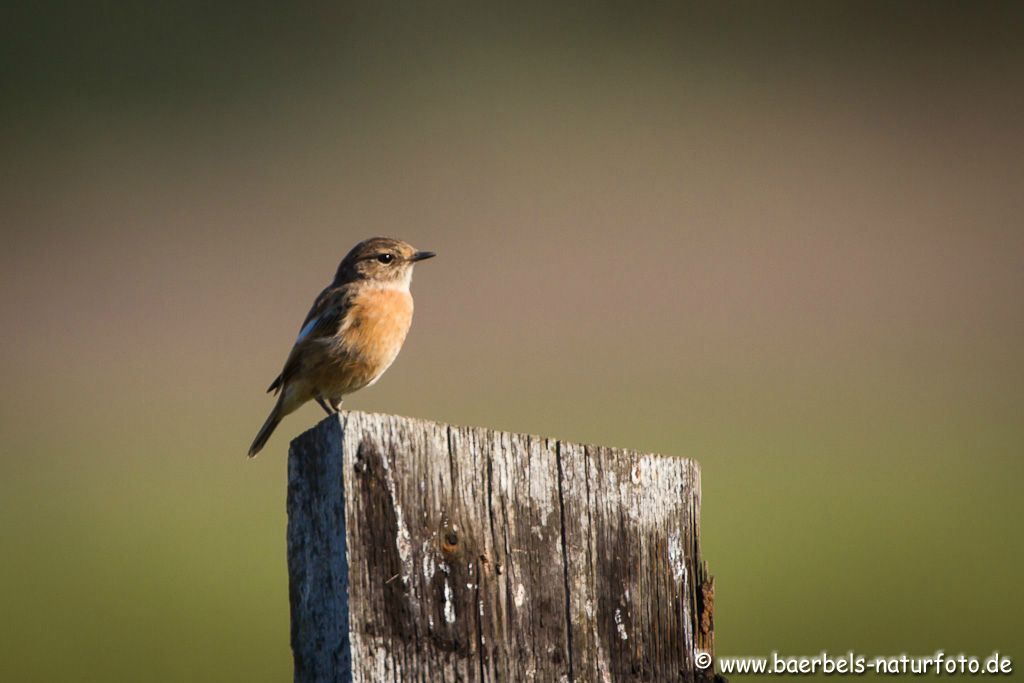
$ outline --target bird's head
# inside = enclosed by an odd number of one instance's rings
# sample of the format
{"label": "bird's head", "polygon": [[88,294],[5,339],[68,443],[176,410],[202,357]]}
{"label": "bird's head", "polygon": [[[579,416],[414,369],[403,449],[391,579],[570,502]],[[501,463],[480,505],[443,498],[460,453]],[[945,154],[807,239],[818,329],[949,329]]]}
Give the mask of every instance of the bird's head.
{"label": "bird's head", "polygon": [[418,250],[411,245],[401,240],[382,237],[374,237],[358,243],[345,257],[339,266],[335,280],[336,285],[359,280],[370,281],[383,285],[406,286],[411,282],[412,273],[415,263],[436,256],[433,252]]}

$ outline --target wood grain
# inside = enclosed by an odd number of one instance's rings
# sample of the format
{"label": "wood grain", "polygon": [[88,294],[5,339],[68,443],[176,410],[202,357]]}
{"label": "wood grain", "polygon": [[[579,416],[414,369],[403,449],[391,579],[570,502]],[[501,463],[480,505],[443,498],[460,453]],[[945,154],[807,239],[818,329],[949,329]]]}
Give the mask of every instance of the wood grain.
{"label": "wood grain", "polygon": [[694,646],[710,647],[713,588],[699,557],[700,478],[697,464],[690,460],[565,443],[539,437],[384,415],[345,412],[326,420],[294,441],[289,455],[288,552],[295,680],[304,683],[335,681],[639,681],[700,680],[693,663]]}

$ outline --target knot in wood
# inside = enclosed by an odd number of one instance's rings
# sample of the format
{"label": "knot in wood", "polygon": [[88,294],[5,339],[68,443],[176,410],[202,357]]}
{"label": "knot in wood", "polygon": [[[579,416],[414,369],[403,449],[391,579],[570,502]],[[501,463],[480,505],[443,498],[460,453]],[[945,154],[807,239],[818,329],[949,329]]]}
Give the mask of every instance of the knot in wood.
{"label": "knot in wood", "polygon": [[459,540],[460,541],[458,533],[454,527],[445,530],[442,535],[441,550],[447,556],[454,556],[460,554]]}

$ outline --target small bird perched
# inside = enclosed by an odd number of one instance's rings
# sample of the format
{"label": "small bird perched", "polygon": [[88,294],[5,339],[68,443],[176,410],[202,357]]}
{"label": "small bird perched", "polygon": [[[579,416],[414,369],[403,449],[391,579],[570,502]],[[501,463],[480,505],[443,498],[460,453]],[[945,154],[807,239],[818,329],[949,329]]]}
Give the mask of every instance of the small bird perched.
{"label": "small bird perched", "polygon": [[342,260],[332,283],[319,294],[309,312],[280,374],[268,388],[268,392],[279,393],[276,404],[249,449],[249,458],[259,452],[282,419],[310,400],[315,400],[329,415],[338,412],[344,396],[375,383],[397,357],[411,324],[413,307],[410,285],[415,263],[436,256],[433,252],[417,250],[409,244],[397,239],[374,237],[357,244]]}

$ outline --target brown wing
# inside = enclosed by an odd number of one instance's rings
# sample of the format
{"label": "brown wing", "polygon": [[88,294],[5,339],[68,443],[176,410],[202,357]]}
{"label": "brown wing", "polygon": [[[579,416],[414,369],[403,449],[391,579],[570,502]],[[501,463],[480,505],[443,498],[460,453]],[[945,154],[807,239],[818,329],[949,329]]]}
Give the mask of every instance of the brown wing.
{"label": "brown wing", "polygon": [[331,337],[336,333],[350,306],[351,298],[348,288],[342,287],[329,287],[323,290],[314,302],[302,325],[298,336],[280,374],[274,380],[267,391],[276,394],[300,366],[298,361],[301,356],[301,349],[326,337]]}

